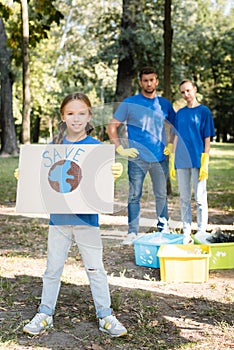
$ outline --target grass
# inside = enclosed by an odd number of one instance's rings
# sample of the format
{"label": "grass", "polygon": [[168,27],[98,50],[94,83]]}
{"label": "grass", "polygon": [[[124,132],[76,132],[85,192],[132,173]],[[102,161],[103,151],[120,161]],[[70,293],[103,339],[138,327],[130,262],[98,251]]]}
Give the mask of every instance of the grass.
{"label": "grass", "polygon": [[[209,176],[207,188],[208,192],[209,206],[210,208],[223,209],[228,211],[232,211],[234,207],[234,144],[212,143],[211,147],[209,169]],[[14,171],[18,166],[18,157],[9,157],[7,158],[0,158],[0,165],[1,169],[0,176],[0,205],[6,205],[14,203],[16,199],[16,194],[17,182],[14,176]],[[120,179],[117,180],[116,184],[115,197],[118,202],[127,202],[128,187],[127,168],[127,162],[125,159],[116,157],[120,161],[124,164],[124,172]],[[149,176],[147,173],[143,189],[142,201],[147,203],[148,202],[153,201],[151,181]],[[178,187],[177,182],[172,182],[172,189],[173,193],[172,196],[178,196]]]}
{"label": "grass", "polygon": [[[209,204],[209,208],[220,209],[231,211],[234,209],[234,144],[222,143],[212,143],[211,146],[209,168],[209,176],[207,186]],[[127,164],[124,162],[124,172],[122,176],[118,181],[116,187],[117,199],[123,201],[127,201],[127,187],[128,183],[127,178]],[[142,200],[146,202],[149,201],[153,201],[151,181],[149,175],[147,174],[144,185],[143,190]],[[178,196],[178,186],[177,182],[171,181],[172,189],[172,198]],[[126,190],[119,194],[121,188],[126,188]],[[120,162],[124,161],[121,158]]]}

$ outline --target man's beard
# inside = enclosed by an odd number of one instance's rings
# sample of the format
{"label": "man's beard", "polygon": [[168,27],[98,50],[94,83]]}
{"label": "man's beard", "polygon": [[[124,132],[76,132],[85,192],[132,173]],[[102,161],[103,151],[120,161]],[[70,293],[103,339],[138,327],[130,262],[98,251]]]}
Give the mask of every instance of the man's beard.
{"label": "man's beard", "polygon": [[144,89],[145,94],[151,95],[152,94],[157,90],[154,89],[150,90],[146,90]]}

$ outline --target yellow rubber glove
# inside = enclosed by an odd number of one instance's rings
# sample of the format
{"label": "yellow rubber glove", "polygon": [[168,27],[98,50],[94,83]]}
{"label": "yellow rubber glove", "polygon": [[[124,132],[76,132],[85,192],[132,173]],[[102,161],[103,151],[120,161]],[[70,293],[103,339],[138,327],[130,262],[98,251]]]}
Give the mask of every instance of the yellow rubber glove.
{"label": "yellow rubber glove", "polygon": [[168,143],[167,147],[166,145],[164,149],[164,153],[166,156],[170,156],[173,152],[173,144],[172,143]]}
{"label": "yellow rubber glove", "polygon": [[133,158],[136,158],[139,153],[137,149],[135,148],[128,148],[124,149],[122,145],[121,145],[116,148],[116,151],[119,155]]}
{"label": "yellow rubber glove", "polygon": [[18,181],[19,175],[19,168],[16,168],[14,171],[14,176]]}
{"label": "yellow rubber glove", "polygon": [[114,181],[115,180],[121,176],[123,172],[123,165],[120,163],[114,163],[112,166],[112,173],[114,177]]}
{"label": "yellow rubber glove", "polygon": [[169,172],[170,178],[174,181],[176,181],[176,172],[174,163],[175,159],[175,157],[174,153],[171,153],[169,160]]}
{"label": "yellow rubber glove", "polygon": [[199,181],[201,181],[205,179],[208,179],[208,170],[209,158],[209,154],[207,153],[202,153],[201,156],[201,165],[199,175]]}

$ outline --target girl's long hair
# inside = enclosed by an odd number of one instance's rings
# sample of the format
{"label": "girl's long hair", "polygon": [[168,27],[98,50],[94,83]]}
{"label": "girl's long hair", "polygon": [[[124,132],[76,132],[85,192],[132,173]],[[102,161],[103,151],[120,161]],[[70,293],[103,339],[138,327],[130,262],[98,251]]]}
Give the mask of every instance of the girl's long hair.
{"label": "girl's long hair", "polygon": [[[72,93],[66,96],[62,102],[60,109],[60,114],[63,115],[63,112],[64,108],[67,104],[68,103],[73,100],[80,100],[84,102],[87,106],[89,108],[89,112],[92,117],[92,112],[91,107],[92,109],[91,103],[88,97],[84,94],[80,92],[75,92],[77,93]],[[57,144],[62,144],[67,127],[66,122],[62,121],[61,121],[58,126],[58,130],[53,139],[52,143]],[[92,125],[88,122],[85,129],[88,136],[89,136],[94,129]]]}

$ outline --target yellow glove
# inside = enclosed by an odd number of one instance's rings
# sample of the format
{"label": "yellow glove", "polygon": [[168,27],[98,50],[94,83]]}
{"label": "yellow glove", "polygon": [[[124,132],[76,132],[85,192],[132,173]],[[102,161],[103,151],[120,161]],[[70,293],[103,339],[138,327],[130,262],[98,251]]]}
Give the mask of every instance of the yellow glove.
{"label": "yellow glove", "polygon": [[199,181],[201,181],[205,179],[208,179],[208,170],[209,158],[209,154],[207,153],[202,153],[201,156],[201,165],[199,175]]}
{"label": "yellow glove", "polygon": [[123,165],[120,163],[114,163],[112,166],[112,173],[114,177],[114,181],[115,180],[121,176],[123,172]]}
{"label": "yellow glove", "polygon": [[166,145],[164,149],[164,153],[166,156],[170,156],[173,152],[173,144],[172,143],[168,143],[167,147]]}
{"label": "yellow glove", "polygon": [[14,171],[14,176],[18,181],[19,175],[19,168],[16,168]]}
{"label": "yellow glove", "polygon": [[175,156],[174,153],[171,153],[169,161],[169,172],[170,178],[174,181],[176,181],[176,172],[175,168],[174,161]]}
{"label": "yellow glove", "polygon": [[122,145],[121,145],[116,148],[116,151],[119,155],[133,158],[136,158],[139,153],[137,149],[135,148],[128,148],[124,149]]}

